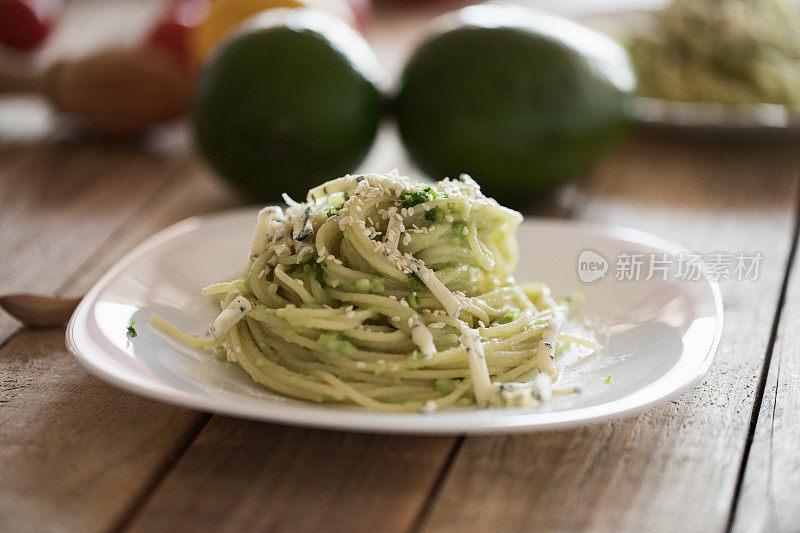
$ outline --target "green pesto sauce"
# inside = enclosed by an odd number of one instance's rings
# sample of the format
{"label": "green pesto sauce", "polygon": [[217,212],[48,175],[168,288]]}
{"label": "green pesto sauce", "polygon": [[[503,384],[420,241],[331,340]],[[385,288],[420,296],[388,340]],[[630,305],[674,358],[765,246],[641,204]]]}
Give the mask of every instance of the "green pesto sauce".
{"label": "green pesto sauce", "polygon": [[353,353],[356,351],[356,347],[348,341],[342,339],[340,334],[337,332],[330,332],[326,333],[322,333],[316,342],[328,350],[337,354],[341,354],[348,355]]}

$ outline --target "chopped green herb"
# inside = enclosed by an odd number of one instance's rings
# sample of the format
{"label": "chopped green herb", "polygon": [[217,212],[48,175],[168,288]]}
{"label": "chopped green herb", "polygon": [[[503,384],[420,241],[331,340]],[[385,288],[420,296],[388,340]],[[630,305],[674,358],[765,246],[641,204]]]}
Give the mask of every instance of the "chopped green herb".
{"label": "chopped green herb", "polygon": [[604,379],[604,383],[607,384],[611,384],[612,380],[612,376],[608,376]]}
{"label": "chopped green herb", "polygon": [[422,192],[414,192],[410,193],[406,193],[401,203],[402,207],[407,208],[412,207],[425,202],[428,200],[427,195]]}
{"label": "chopped green herb", "polygon": [[419,309],[420,306],[420,302],[418,298],[413,293],[409,293],[405,298],[411,308],[415,310]]}
{"label": "chopped green herb", "polygon": [[446,394],[451,392],[456,388],[456,383],[454,379],[448,378],[439,378],[435,380],[435,386],[438,391]]}
{"label": "chopped green herb", "polygon": [[442,196],[429,186],[426,186],[420,191],[405,193],[401,205],[406,208],[412,207],[425,202],[429,201],[429,196],[433,198],[439,198]]}
{"label": "chopped green herb", "polygon": [[316,263],[315,270],[315,280],[322,284],[324,283],[324,274],[323,267],[321,263]]}
{"label": "chopped green herb", "polygon": [[364,278],[360,278],[354,282],[354,288],[360,292],[368,292],[370,289],[370,283],[369,279]]}
{"label": "chopped green herb", "polygon": [[435,199],[440,197],[442,196],[429,186],[427,186],[423,188],[423,192]]}
{"label": "chopped green herb", "polygon": [[427,211],[425,215],[425,219],[429,221],[434,222],[436,221],[439,215],[439,207],[434,207],[434,208]]}
{"label": "chopped green herb", "polygon": [[412,273],[407,274],[407,276],[412,286],[424,286],[423,282],[422,281],[417,274],[412,272]]}
{"label": "chopped green herb", "polygon": [[466,228],[466,224],[462,221],[460,221],[453,224],[452,229],[453,234],[458,238],[462,240],[467,240],[467,236],[464,233],[464,229]]}
{"label": "chopped green herb", "polygon": [[127,328],[127,336],[131,338],[136,337],[138,334],[135,328],[134,327],[135,323],[135,319],[131,319],[131,323],[130,324]]}
{"label": "chopped green herb", "polygon": [[448,202],[447,204],[447,208],[450,210],[454,210],[456,206],[455,202]]}

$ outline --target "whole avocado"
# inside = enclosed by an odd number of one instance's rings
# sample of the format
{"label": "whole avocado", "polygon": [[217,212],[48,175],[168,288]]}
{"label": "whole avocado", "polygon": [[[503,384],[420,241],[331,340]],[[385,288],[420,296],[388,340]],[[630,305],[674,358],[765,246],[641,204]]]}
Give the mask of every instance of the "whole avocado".
{"label": "whole avocado", "polygon": [[436,178],[467,173],[480,182],[485,192],[510,205],[525,205],[583,172],[627,129],[631,94],[636,82],[626,51],[609,38],[567,20],[520,7],[493,5],[467,7],[438,21],[439,30],[418,48],[405,67],[394,105],[402,138],[414,162],[423,170]]}
{"label": "whole avocado", "polygon": [[381,73],[377,60],[362,37],[340,20],[323,12],[309,9],[289,9],[264,12],[250,19],[212,54],[200,75],[194,94],[192,116],[196,140],[204,156],[218,172],[256,200],[277,200],[283,192],[303,200],[307,191],[327,179],[350,172],[363,160],[373,142],[381,112],[381,95],[377,85]]}

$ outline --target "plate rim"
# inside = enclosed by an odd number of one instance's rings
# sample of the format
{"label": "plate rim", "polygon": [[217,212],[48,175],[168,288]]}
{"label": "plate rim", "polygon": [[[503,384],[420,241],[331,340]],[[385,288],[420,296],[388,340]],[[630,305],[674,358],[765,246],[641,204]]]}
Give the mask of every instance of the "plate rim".
{"label": "plate rim", "polygon": [[[88,325],[87,318],[99,295],[112,279],[147,252],[178,236],[217,219],[230,218],[255,213],[258,209],[252,206],[190,217],[175,223],[150,236],[127,252],[97,280],[78,305],[66,328],[66,346],[80,364],[96,377],[114,386],[150,399],[195,410],[266,422],[317,428],[360,432],[429,435],[440,434],[446,435],[531,432],[582,426],[635,415],[675,398],[696,385],[708,372],[717,354],[723,330],[724,321],[723,304],[718,282],[712,279],[703,280],[710,291],[714,306],[716,325],[712,341],[698,362],[693,376],[666,393],[633,406],[610,408],[626,397],[600,405],[553,413],[507,408],[497,417],[497,410],[443,411],[432,415],[416,414],[389,414],[360,409],[332,411],[315,403],[279,403],[280,409],[255,409],[255,403],[221,402],[215,398],[186,392],[157,383],[144,385],[111,372],[98,362],[97,357],[83,353],[78,337]],[[689,252],[685,248],[657,235],[630,227],[579,220],[530,216],[525,219],[537,224],[587,229],[620,239],[623,234],[627,240],[673,252]],[[276,407],[272,401],[266,407]],[[601,408],[602,413],[591,413]]]}

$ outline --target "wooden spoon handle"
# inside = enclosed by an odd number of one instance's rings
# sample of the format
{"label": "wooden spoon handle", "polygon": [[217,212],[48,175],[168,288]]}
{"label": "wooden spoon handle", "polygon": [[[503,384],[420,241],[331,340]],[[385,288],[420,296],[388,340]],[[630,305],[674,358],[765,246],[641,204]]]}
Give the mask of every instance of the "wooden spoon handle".
{"label": "wooden spoon handle", "polygon": [[0,296],[0,306],[27,326],[41,328],[58,326],[64,323],[69,319],[82,298],[60,298],[24,293]]}
{"label": "wooden spoon handle", "polygon": [[12,72],[6,70],[0,69],[0,94],[19,93],[33,93],[38,94],[43,91],[43,77],[37,74]]}

